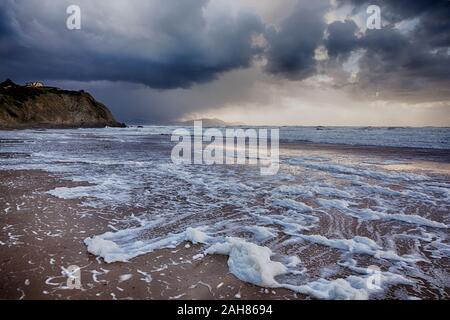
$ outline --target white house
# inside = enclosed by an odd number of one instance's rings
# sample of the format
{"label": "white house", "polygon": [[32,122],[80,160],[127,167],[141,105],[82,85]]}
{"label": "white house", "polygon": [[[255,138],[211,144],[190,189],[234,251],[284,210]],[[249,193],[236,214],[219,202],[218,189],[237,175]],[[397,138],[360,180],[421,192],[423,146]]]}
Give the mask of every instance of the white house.
{"label": "white house", "polygon": [[25,86],[30,87],[44,87],[44,84],[41,82],[29,82],[25,84],[27,85]]}

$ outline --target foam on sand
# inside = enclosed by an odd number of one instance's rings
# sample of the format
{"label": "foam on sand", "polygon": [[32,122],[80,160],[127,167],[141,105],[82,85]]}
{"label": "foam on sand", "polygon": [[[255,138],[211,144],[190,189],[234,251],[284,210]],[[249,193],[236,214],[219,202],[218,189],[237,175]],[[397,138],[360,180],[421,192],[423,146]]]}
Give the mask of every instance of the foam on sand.
{"label": "foam on sand", "polygon": [[120,262],[126,262],[135,257],[141,255],[151,252],[158,249],[169,248],[173,248],[185,239],[185,232],[163,236],[145,240],[138,240],[139,232],[142,228],[136,228],[132,229],[126,229],[116,232],[107,232],[101,235],[86,238],[84,242],[87,246],[88,252],[103,258],[107,263]]}
{"label": "foam on sand", "polygon": [[[376,275],[378,281],[376,285],[372,285],[373,274],[362,267],[358,269],[358,273],[366,273],[362,276],[349,276],[345,278],[339,278],[331,280],[320,278],[301,285],[295,285],[287,283],[281,283],[275,279],[275,277],[292,272],[287,268],[297,266],[301,261],[296,257],[287,260],[291,262],[286,266],[279,262],[272,260],[273,252],[268,248],[251,243],[239,238],[231,237],[227,237],[225,241],[216,243],[204,251],[208,254],[221,254],[229,256],[228,263],[230,272],[243,281],[264,287],[277,288],[285,288],[300,293],[310,295],[319,299],[352,299],[361,300],[368,299],[371,294],[384,291],[387,285],[402,283],[410,284],[412,282],[400,275],[389,272],[378,272]],[[354,241],[340,242],[332,242],[334,246],[345,248],[352,248],[357,252],[362,252],[370,254],[381,253],[373,248],[380,248],[377,244],[368,238],[360,237]]]}
{"label": "foam on sand", "polygon": [[392,251],[388,251],[382,250],[382,247],[372,240],[366,237],[356,236],[352,239],[329,239],[321,235],[301,235],[300,238],[307,241],[326,246],[358,254],[367,254],[379,259],[393,260],[409,262],[414,262],[423,261],[423,259],[413,256],[399,256],[396,252]]}
{"label": "foam on sand", "polygon": [[271,238],[276,237],[276,233],[270,228],[263,226],[248,226],[244,229],[251,232],[252,232],[257,240],[262,241]]}
{"label": "foam on sand", "polygon": [[340,278],[332,280],[328,280],[323,278],[310,282],[304,285],[298,285],[300,286],[285,284],[282,287],[301,293],[313,296],[319,299],[334,300],[368,300],[371,294],[382,292],[387,285],[402,283],[410,284],[410,281],[399,275],[388,272],[379,272],[376,276],[378,279],[378,284],[372,284],[372,277],[375,275],[357,276],[352,275],[345,278]]}
{"label": "foam on sand", "polygon": [[287,269],[282,263],[270,260],[273,253],[269,248],[257,245],[235,237],[227,237],[225,242],[219,243],[215,243],[206,250],[205,253],[210,254],[220,254],[229,256],[228,265],[231,273],[241,280],[247,282],[257,285],[267,287],[279,287],[280,285],[275,279],[276,276],[286,273]]}
{"label": "foam on sand", "polygon": [[101,238],[100,236],[93,236],[95,237],[85,239],[84,242],[87,246],[88,252],[97,256],[105,258],[103,259],[108,263],[121,261],[123,262],[127,261],[129,257],[128,254],[123,251],[115,242]]}
{"label": "foam on sand", "polygon": [[449,227],[446,224],[428,219],[418,215],[412,214],[388,213],[380,211],[376,211],[369,208],[358,209],[349,207],[354,203],[341,199],[322,199],[320,198],[315,200],[323,209],[332,208],[340,210],[343,213],[359,219],[368,220],[394,220],[411,224],[430,227],[435,228],[441,228],[445,229]]}
{"label": "foam on sand", "polygon": [[207,243],[207,242],[210,237],[205,233],[198,228],[196,228],[188,227],[186,230],[186,240],[191,242],[194,244],[200,243],[204,244]]}
{"label": "foam on sand", "polygon": [[125,229],[114,232],[107,232],[101,235],[86,238],[84,241],[87,247],[88,252],[95,255],[103,258],[107,263],[120,262],[126,262],[135,257],[141,255],[151,252],[158,249],[169,248],[173,248],[182,242],[186,240],[195,244],[200,243],[206,243],[212,238],[203,232],[204,228],[195,228],[189,227],[185,232],[170,234],[144,240],[138,239],[141,232],[149,229],[152,225],[157,224],[157,220],[146,224],[144,221],[141,227]]}
{"label": "foam on sand", "polygon": [[311,212],[312,208],[309,206],[301,202],[290,199],[275,199],[271,202],[276,206],[281,207],[288,209],[294,210],[300,212]]}

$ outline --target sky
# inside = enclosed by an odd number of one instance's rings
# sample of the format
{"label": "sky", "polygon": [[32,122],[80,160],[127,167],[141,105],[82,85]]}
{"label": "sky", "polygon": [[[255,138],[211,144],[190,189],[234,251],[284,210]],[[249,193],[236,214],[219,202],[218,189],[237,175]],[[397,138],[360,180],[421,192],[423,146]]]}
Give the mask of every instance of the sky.
{"label": "sky", "polygon": [[[302,0],[108,0],[2,0],[0,4],[0,79],[10,78],[16,82],[38,81],[68,89],[84,89],[109,107],[117,119],[129,123],[167,124],[175,121],[202,118],[219,118],[229,122],[256,125],[419,126],[450,126],[450,0],[318,0],[314,1]],[[69,15],[65,12],[69,5],[78,5],[81,11],[81,30],[70,30],[65,26]],[[379,29],[367,29],[367,20],[372,15],[366,11],[371,4],[380,7],[381,25]]]}

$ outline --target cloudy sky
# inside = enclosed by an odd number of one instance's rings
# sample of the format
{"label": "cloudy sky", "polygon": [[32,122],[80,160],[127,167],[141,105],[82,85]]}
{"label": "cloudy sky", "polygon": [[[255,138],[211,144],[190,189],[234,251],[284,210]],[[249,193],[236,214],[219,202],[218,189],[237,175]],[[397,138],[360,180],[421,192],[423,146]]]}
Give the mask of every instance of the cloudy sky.
{"label": "cloudy sky", "polygon": [[[37,80],[69,89],[84,89],[109,106],[118,119],[130,123],[168,123],[175,120],[205,117],[216,117],[227,121],[252,124],[290,125],[345,125],[450,126],[450,0],[318,0],[314,1],[302,0],[109,0],[2,0],[0,4],[0,76],[20,83]],[[76,3],[81,9],[81,30],[66,29],[66,7]],[[367,29],[368,5],[378,5],[381,9],[381,29]]]}

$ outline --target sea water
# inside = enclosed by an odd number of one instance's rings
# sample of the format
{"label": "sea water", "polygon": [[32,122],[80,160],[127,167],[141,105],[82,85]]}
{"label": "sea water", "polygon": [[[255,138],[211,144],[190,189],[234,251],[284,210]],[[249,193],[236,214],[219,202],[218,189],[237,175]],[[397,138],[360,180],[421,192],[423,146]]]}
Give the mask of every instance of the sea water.
{"label": "sea water", "polygon": [[[313,297],[327,299],[364,299],[378,297],[416,298],[424,296],[438,298],[447,297],[450,286],[450,176],[448,171],[415,170],[411,162],[433,160],[448,165],[450,150],[450,128],[336,128],[290,127],[280,128],[280,170],[275,176],[261,176],[256,165],[185,165],[171,163],[170,154],[174,143],[169,140],[174,126],[145,126],[145,128],[0,131],[0,153],[17,155],[13,157],[0,157],[0,170],[42,169],[69,180],[88,182],[89,185],[56,188],[48,191],[49,195],[65,199],[80,199],[83,206],[92,210],[116,212],[119,221],[111,232],[91,235],[84,240],[87,251],[100,257],[107,263],[122,261],[133,262],[133,258],[161,248],[171,248],[185,241],[203,244],[195,259],[200,260],[206,255],[227,255],[229,271],[243,281],[270,288],[286,288]],[[316,147],[304,147],[315,144],[378,146],[381,151],[368,153]],[[382,147],[396,147],[395,152],[386,153]]]}

